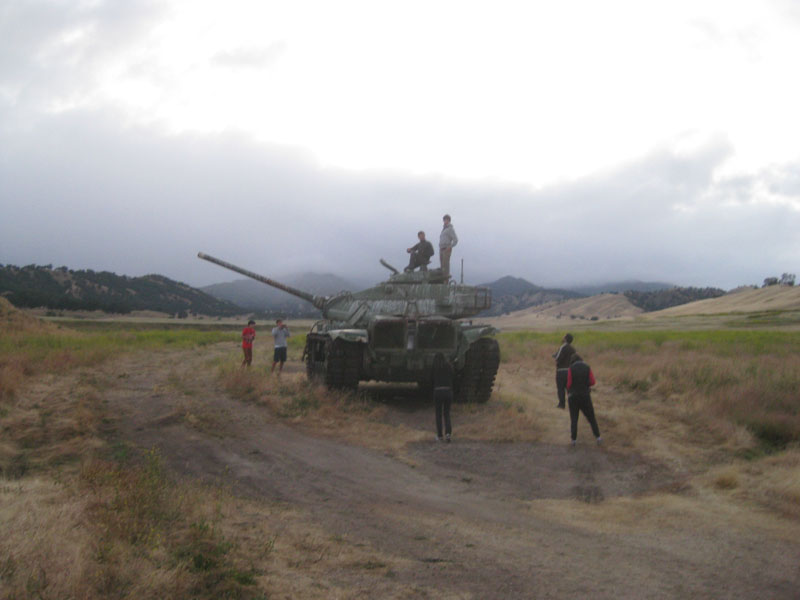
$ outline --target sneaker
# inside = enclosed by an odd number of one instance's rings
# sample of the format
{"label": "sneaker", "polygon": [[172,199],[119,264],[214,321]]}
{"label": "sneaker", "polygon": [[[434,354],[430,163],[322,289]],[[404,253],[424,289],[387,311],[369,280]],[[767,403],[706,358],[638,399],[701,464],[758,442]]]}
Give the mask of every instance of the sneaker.
{"label": "sneaker", "polygon": [[446,434],[445,441],[446,443],[450,443],[451,441],[451,434]]}
{"label": "sneaker", "polygon": [[598,445],[602,445],[602,437],[598,436],[596,439],[597,446]]}
{"label": "sneaker", "polygon": [[576,445],[576,440],[571,440],[571,444],[569,444],[573,447],[577,446]]}
{"label": "sneaker", "polygon": [[443,440],[442,436],[437,435],[435,438],[436,441],[438,442],[442,442]]}
{"label": "sneaker", "polygon": [[565,409],[565,404],[562,403],[558,403],[556,407],[557,408],[561,409]]}

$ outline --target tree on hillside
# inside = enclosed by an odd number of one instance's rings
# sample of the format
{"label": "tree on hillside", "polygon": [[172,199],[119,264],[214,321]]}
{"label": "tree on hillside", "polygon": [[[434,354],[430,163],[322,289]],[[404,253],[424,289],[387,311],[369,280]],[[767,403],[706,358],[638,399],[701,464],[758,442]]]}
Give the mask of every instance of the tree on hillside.
{"label": "tree on hillside", "polygon": [[718,297],[726,294],[723,290],[716,288],[699,288],[689,287],[687,288],[675,287],[674,288],[650,292],[643,292],[632,290],[626,291],[624,294],[633,305],[638,307],[647,312],[660,310],[671,307],[699,300]]}
{"label": "tree on hillside", "polygon": [[777,277],[769,277],[764,279],[762,287],[764,288],[776,285],[780,282],[779,281]]}
{"label": "tree on hillside", "polygon": [[779,282],[781,285],[794,286],[795,284],[795,274],[791,273],[783,273],[781,277]]}
{"label": "tree on hillside", "polygon": [[51,265],[31,265],[21,268],[8,265],[0,268],[0,293],[18,307],[41,307],[60,310],[102,310],[108,312],[124,314],[136,310],[152,310],[169,313],[185,312],[230,316],[241,313],[242,309],[228,302],[218,300],[200,291],[162,276],[149,276],[132,278],[105,271],[82,270],[72,271],[64,267],[52,270]]}

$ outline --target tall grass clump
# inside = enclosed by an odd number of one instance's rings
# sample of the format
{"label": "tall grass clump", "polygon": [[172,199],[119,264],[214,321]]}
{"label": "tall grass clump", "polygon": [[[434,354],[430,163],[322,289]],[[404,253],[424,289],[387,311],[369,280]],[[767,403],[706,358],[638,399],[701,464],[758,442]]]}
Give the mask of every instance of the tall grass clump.
{"label": "tall grass clump", "polygon": [[346,394],[336,394],[310,382],[304,377],[294,377],[283,374],[279,376],[255,369],[243,369],[233,365],[223,365],[219,371],[219,378],[226,392],[235,398],[267,407],[276,416],[283,418],[292,418],[301,417],[320,408],[322,404],[341,401],[346,403],[350,396]]}
{"label": "tall grass clump", "polygon": [[[724,419],[746,427],[768,451],[784,448],[788,445],[800,442],[800,370],[796,366],[796,358],[800,352],[800,333],[791,331],[737,330],[715,330],[683,331],[666,330],[662,331],[583,331],[576,333],[574,345],[585,360],[590,363],[599,381],[640,399],[680,405],[701,416],[712,419]],[[560,346],[562,334],[531,332],[501,333],[502,354],[506,363],[534,364],[533,369],[543,374],[553,370],[552,353]]]}
{"label": "tall grass clump", "polygon": [[221,533],[219,506],[206,491],[178,485],[168,478],[161,456],[156,450],[147,451],[139,464],[133,465],[97,460],[84,469],[80,480],[91,496],[90,514],[98,535],[95,554],[97,564],[89,596],[103,597],[107,594],[124,597],[252,598],[257,595],[256,578],[259,574],[238,555],[236,546]]}

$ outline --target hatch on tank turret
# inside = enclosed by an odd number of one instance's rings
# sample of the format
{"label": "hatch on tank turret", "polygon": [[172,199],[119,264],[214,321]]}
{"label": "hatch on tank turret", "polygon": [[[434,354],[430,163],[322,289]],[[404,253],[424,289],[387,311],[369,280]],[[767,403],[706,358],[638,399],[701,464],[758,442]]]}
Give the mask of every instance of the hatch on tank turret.
{"label": "hatch on tank turret", "polygon": [[441,269],[436,268],[424,271],[399,272],[390,276],[388,281],[392,283],[403,284],[417,284],[421,283],[440,284],[447,284],[449,279],[445,277]]}

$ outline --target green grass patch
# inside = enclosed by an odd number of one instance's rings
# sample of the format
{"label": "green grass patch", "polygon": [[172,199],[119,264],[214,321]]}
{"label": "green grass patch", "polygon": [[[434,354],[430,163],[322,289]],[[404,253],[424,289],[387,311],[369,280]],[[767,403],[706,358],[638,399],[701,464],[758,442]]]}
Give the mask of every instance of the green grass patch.
{"label": "green grass patch", "polygon": [[[587,330],[576,333],[576,339],[573,344],[584,357],[589,359],[599,354],[612,351],[635,352],[646,354],[657,354],[665,347],[671,351],[682,351],[697,350],[719,356],[749,356],[768,355],[789,356],[800,352],[800,332],[786,331],[714,330],[674,331],[670,330],[618,331]],[[512,357],[515,353],[544,349],[552,354],[561,345],[562,333],[523,332],[501,333],[498,337],[504,354]]]}
{"label": "green grass patch", "polygon": [[60,330],[51,332],[27,332],[0,336],[0,401],[5,397],[13,397],[15,391],[25,378],[42,373],[62,373],[73,368],[97,365],[114,356],[131,351],[193,348],[221,342],[235,342],[239,333],[229,331],[186,329],[112,329],[89,331]]}
{"label": "green grass patch", "polygon": [[787,326],[800,325],[800,311],[763,311],[765,312],[752,313],[729,320],[725,324],[730,327],[782,327]]}
{"label": "green grass patch", "polygon": [[318,409],[320,405],[319,399],[308,385],[304,385],[302,388],[290,394],[283,394],[288,396],[280,406],[276,410],[277,416],[284,418],[292,418],[304,416],[310,411]]}

